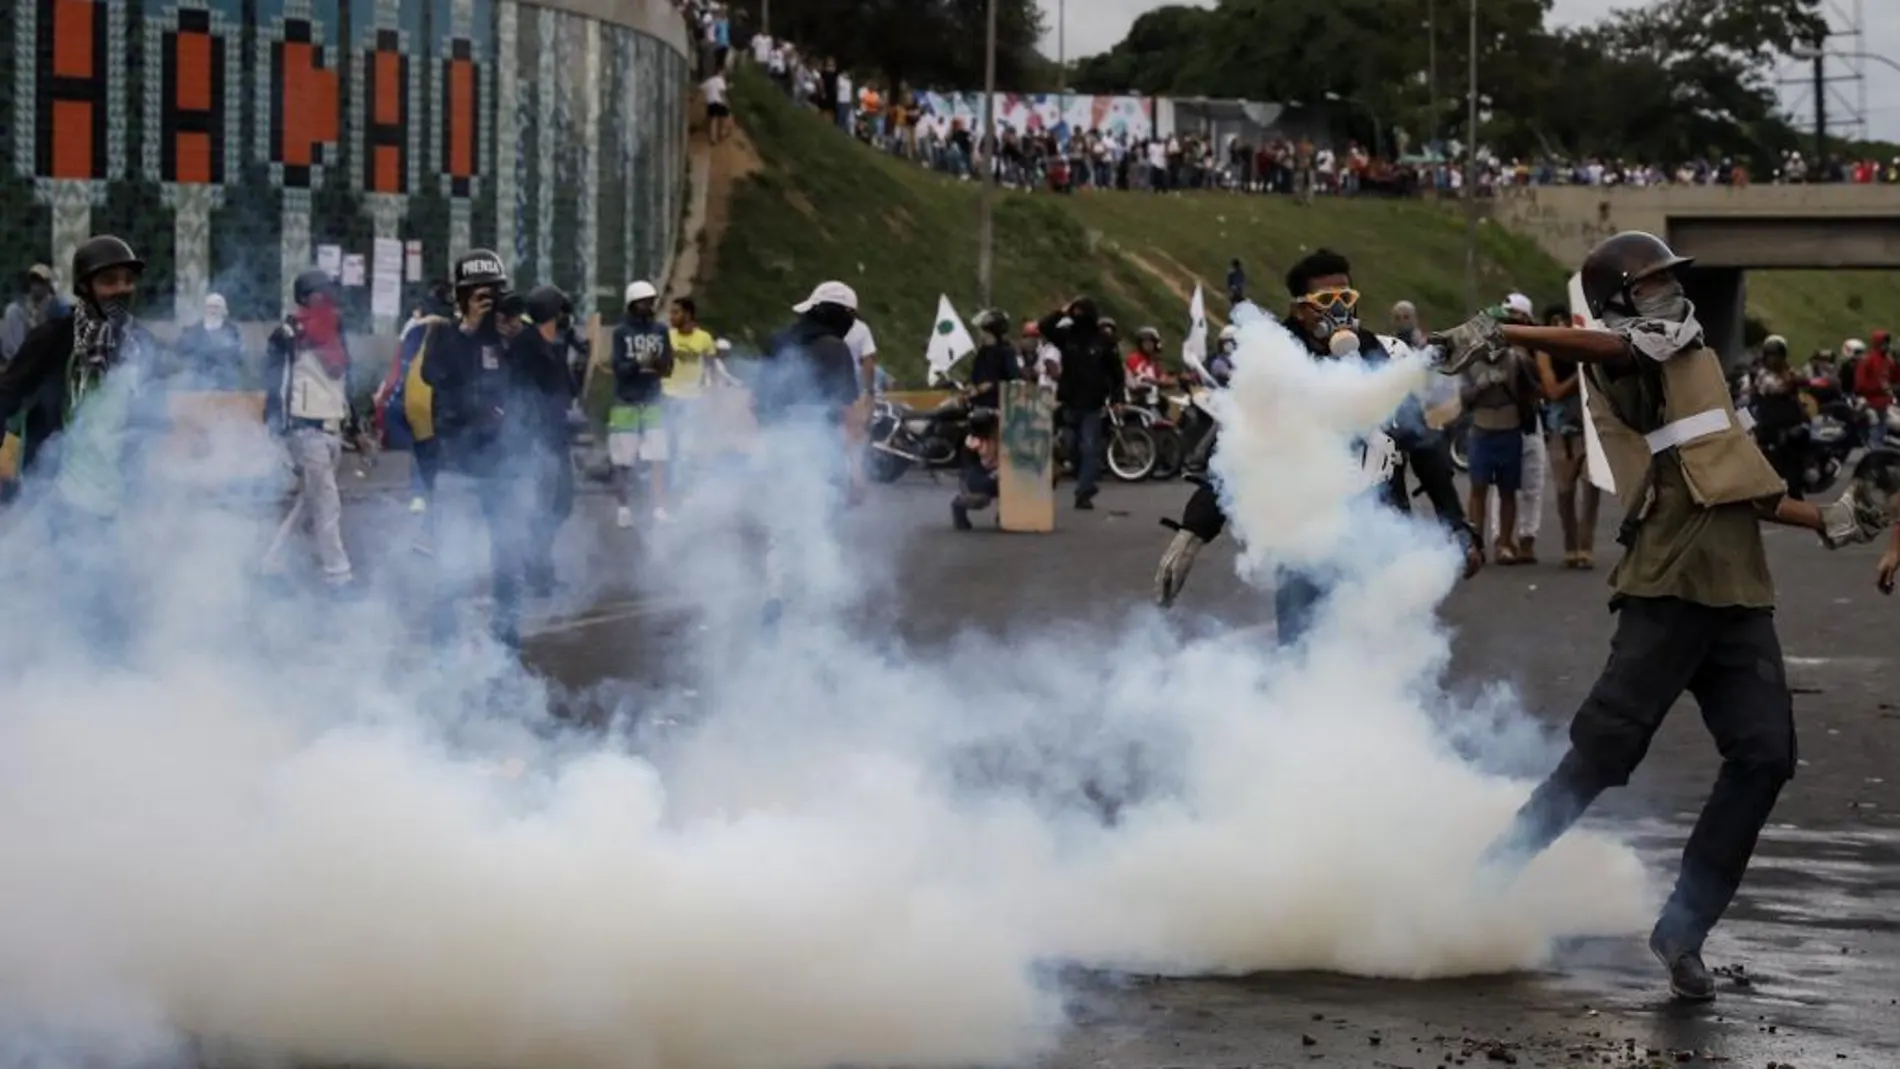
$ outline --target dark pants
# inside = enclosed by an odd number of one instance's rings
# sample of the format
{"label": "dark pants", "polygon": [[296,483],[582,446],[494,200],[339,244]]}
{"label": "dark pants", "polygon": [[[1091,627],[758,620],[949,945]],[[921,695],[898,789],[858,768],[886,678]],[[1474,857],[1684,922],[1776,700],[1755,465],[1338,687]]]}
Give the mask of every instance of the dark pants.
{"label": "dark pants", "polygon": [[[1299,641],[1310,628],[1327,590],[1312,575],[1281,568],[1276,574],[1274,596],[1277,640],[1281,646],[1289,646]],[[1195,491],[1184,508],[1179,527],[1207,542],[1216,540],[1224,530],[1227,520],[1212,482],[1203,482]]]}
{"label": "dark pants", "polygon": [[[531,562],[537,510],[533,480],[514,472],[476,477],[473,482],[480,511],[488,530],[491,553],[491,588],[493,607],[490,629],[497,642],[512,649],[520,649],[519,620],[523,589]],[[437,587],[433,626],[435,640],[442,643],[451,639],[455,631],[455,614],[459,591],[444,577]]]}
{"label": "dark pants", "polygon": [[537,471],[531,476],[535,497],[528,535],[528,581],[532,587],[543,591],[554,584],[553,547],[559,531],[572,513],[576,491],[574,471],[564,447],[549,446],[536,452]]}
{"label": "dark pants", "polygon": [[1796,738],[1781,649],[1770,610],[1705,607],[1675,599],[1629,598],[1622,603],[1608,663],[1570,725],[1571,749],[1518,813],[1511,831],[1493,849],[1494,855],[1527,859],[1557,840],[1605,789],[1626,784],[1672,705],[1685,690],[1694,696],[1723,760],[1718,779],[1685,846],[1679,878],[1658,925],[1663,934],[1696,949],[1723,914],[1741,883],[1759,834],[1796,765]]}
{"label": "dark pants", "polygon": [[1105,414],[1099,406],[1083,410],[1065,409],[1065,417],[1074,432],[1074,444],[1076,451],[1077,481],[1075,493],[1077,498],[1091,498],[1097,495],[1104,457],[1104,444],[1103,427]]}

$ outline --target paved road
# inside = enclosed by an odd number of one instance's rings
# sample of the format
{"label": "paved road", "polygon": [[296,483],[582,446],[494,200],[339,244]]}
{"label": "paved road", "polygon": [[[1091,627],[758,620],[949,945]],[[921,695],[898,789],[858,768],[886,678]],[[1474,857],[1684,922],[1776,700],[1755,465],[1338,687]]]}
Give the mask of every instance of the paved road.
{"label": "paved road", "polygon": [[[1784,796],[1740,903],[1710,946],[1710,959],[1740,967],[1713,1008],[1678,1008],[1660,993],[1655,964],[1634,940],[1589,941],[1567,947],[1549,972],[1453,982],[1401,983],[1316,975],[1278,975],[1226,981],[1073,977],[1075,1027],[1050,1066],[1252,1067],[1314,1063],[1354,1066],[1649,1064],[1892,1065],[1900,1061],[1900,709],[1892,693],[1894,636],[1900,605],[1872,591],[1873,549],[1826,554],[1803,532],[1770,529],[1768,547],[1784,595],[1780,618],[1802,735],[1800,774]],[[1062,510],[1054,535],[956,534],[947,523],[948,488],[916,478],[886,489],[847,522],[847,542],[870,560],[894,553],[905,582],[864,616],[927,648],[970,628],[1000,634],[1049,622],[1105,628],[1144,608],[1154,561],[1166,537],[1155,521],[1183,500],[1183,486],[1110,486],[1091,515]],[[1546,565],[1492,570],[1455,590],[1441,611],[1457,633],[1448,686],[1469,693],[1498,679],[1516,686],[1535,715],[1557,726],[1570,714],[1602,664],[1613,619],[1605,609],[1604,571],[1577,574]],[[708,636],[677,587],[678,562],[643,558],[635,538],[599,533],[605,502],[591,502],[570,534],[598,566],[621,570],[615,585],[539,624],[529,654],[537,667],[578,691],[603,678],[686,685],[673,653]],[[1595,819],[1637,845],[1656,870],[1667,872],[1715,770],[1715,755],[1689,701],[1667,723],[1631,787],[1613,795]],[[1228,578],[1229,546],[1203,559],[1187,601],[1231,629],[1264,627],[1265,601]],[[1613,547],[1613,517],[1605,516],[1598,544]],[[1554,516],[1542,544],[1556,550]]]}

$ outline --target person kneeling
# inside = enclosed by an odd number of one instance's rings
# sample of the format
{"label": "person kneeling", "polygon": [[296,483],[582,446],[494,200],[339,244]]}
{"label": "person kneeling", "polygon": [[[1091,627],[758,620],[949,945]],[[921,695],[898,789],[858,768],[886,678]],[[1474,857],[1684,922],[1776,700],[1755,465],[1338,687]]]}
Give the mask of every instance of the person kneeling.
{"label": "person kneeling", "polygon": [[998,494],[998,470],[999,451],[997,438],[998,420],[995,409],[977,408],[972,410],[969,420],[970,433],[964,443],[964,460],[961,478],[962,491],[952,500],[953,525],[961,532],[973,529],[968,512],[988,508]]}

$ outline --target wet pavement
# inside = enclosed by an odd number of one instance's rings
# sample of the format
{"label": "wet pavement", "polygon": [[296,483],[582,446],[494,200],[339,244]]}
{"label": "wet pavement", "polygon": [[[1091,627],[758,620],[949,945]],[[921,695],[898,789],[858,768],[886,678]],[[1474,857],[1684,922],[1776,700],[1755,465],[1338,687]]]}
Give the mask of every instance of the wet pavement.
{"label": "wet pavement", "polygon": [[[1308,974],[1196,980],[1094,975],[1071,977],[1073,1030],[1049,1066],[1241,1069],[1269,1066],[1633,1065],[1900,1066],[1900,702],[1892,685],[1900,605],[1873,590],[1874,548],[1827,553],[1805,532],[1768,528],[1768,544],[1783,603],[1778,615],[1801,733],[1799,773],[1784,795],[1740,899],[1707,948],[1710,963],[1724,970],[1719,1001],[1705,1008],[1671,1003],[1654,960],[1636,939],[1567,944],[1546,972],[1460,981],[1397,982]],[[1187,497],[1185,485],[1107,486],[1092,514],[1061,507],[1054,535],[956,534],[948,525],[949,484],[914,477],[882,489],[846,523],[850,543],[871,554],[897,553],[902,581],[872,611],[911,641],[927,646],[970,628],[1000,633],[1044,621],[1119,621],[1144,604],[1166,532],[1156,524]],[[1510,683],[1537,717],[1561,726],[1602,667],[1613,620],[1606,607],[1606,568],[1615,557],[1613,517],[1603,517],[1599,570],[1585,574],[1542,565],[1492,569],[1456,590],[1441,612],[1457,633],[1448,686],[1474,694],[1492,680]],[[668,653],[705,636],[682,592],[667,587],[668,568],[641,557],[637,534],[609,530],[607,500],[584,494],[567,548],[614,577],[530,620],[530,661],[552,678],[577,690],[607,678],[654,686],[683,684]],[[1685,699],[1661,731],[1630,788],[1607,795],[1592,818],[1638,846],[1658,873],[1669,873],[1718,763],[1691,701]],[[1232,579],[1229,545],[1205,555],[1183,600],[1187,610],[1269,641],[1267,601]],[[351,511],[360,518],[401,511],[401,495],[366,495]],[[1553,514],[1539,543],[1545,558],[1562,555]],[[440,514],[451,529],[458,506],[451,491]]]}

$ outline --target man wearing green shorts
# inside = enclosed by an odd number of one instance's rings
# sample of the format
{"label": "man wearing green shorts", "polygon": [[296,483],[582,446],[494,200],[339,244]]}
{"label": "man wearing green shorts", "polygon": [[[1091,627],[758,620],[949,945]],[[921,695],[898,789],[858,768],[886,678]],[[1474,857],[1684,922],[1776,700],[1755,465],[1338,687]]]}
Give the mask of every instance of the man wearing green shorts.
{"label": "man wearing green shorts", "polygon": [[666,509],[666,465],[669,458],[664,413],[663,384],[674,363],[667,325],[654,319],[657,291],[651,283],[640,279],[626,289],[626,316],[613,332],[611,356],[615,401],[608,415],[608,441],[618,507],[616,521],[621,529],[633,527],[633,470],[639,462],[649,465],[654,518],[662,523],[670,519]]}

